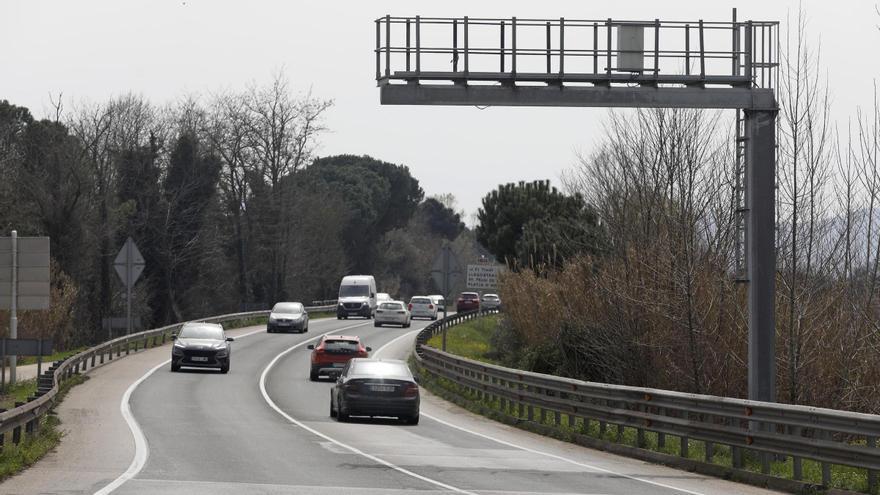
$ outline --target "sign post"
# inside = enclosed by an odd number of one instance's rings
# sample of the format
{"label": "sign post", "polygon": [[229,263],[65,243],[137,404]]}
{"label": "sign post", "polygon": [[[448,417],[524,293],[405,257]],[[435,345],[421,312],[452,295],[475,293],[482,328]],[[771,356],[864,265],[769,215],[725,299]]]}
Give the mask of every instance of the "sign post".
{"label": "sign post", "polygon": [[[0,309],[8,309],[10,313],[10,338],[16,339],[18,334],[18,322],[17,313],[18,309],[27,310],[49,309],[50,296],[50,245],[48,237],[18,237],[17,232],[13,230],[10,237],[0,237]],[[17,359],[14,353],[9,357],[10,375],[10,384],[15,384]]]}
{"label": "sign post", "polygon": [[[448,242],[444,242],[440,252],[433,262],[431,274],[432,278],[436,285],[440,287],[444,301],[444,318],[447,318],[447,308],[451,287],[456,285],[461,275],[461,268],[457,259]],[[446,329],[444,325],[442,336],[442,350],[446,351]]]}
{"label": "sign post", "polygon": [[[132,328],[131,306],[132,304],[132,288],[135,283],[143,271],[145,264],[144,259],[133,239],[129,237],[118,254],[114,261],[114,267],[116,271],[126,288],[126,328],[127,334],[131,334]],[[112,340],[112,326],[108,326],[108,335]]]}

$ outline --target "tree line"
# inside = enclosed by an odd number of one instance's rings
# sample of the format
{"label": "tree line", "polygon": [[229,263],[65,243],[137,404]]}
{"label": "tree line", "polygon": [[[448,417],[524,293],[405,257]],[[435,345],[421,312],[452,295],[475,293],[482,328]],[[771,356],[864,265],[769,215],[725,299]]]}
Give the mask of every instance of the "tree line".
{"label": "tree line", "polygon": [[[27,108],[0,100],[0,230],[51,237],[52,305],[48,312],[27,312],[21,316],[21,336],[54,337],[58,348],[106,340],[111,334],[102,328],[103,319],[124,314],[125,294],[111,264],[128,236],[136,242],[147,263],[133,294],[134,313],[149,327],[220,313],[265,308],[280,300],[334,300],[340,278],[348,273],[373,273],[384,290],[401,296],[430,291],[430,259],[443,241],[455,242],[463,253],[473,249],[472,234],[466,230],[451,196],[427,198],[408,167],[365,156],[344,155],[317,157],[315,152],[333,102],[307,93],[295,93],[280,75],[267,84],[205,97],[189,96],[167,105],[157,105],[138,95],[123,95],[103,102],[82,104],[69,111],[57,104],[53,118],[36,119]],[[9,317],[0,317],[0,329],[5,329]]]}

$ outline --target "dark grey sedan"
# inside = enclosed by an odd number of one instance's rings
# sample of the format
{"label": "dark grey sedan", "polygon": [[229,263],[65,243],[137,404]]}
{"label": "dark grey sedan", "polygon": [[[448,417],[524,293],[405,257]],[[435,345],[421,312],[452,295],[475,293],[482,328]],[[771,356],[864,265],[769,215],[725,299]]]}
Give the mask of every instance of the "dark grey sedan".
{"label": "dark grey sedan", "polygon": [[418,386],[406,362],[398,360],[354,358],[346,365],[331,391],[330,415],[342,422],[347,421],[352,416],[393,416],[413,425],[418,424],[420,399]]}
{"label": "dark grey sedan", "polygon": [[273,308],[268,318],[267,329],[267,333],[282,332],[290,332],[294,331],[302,333],[308,331],[309,319],[308,313],[301,302],[278,302]]}
{"label": "dark grey sedan", "polygon": [[205,323],[185,323],[178,334],[172,336],[173,344],[172,348],[171,371],[176,372],[182,367],[211,368],[219,368],[222,373],[227,373],[230,367],[231,349],[230,343],[235,339],[226,336],[223,328],[220,324]]}

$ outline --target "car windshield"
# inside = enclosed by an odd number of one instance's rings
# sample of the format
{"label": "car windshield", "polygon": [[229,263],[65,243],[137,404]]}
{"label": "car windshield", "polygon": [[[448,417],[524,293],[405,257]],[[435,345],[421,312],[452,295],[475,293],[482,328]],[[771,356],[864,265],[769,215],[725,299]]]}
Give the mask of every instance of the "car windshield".
{"label": "car windshield", "polygon": [[368,285],[344,285],[340,286],[339,295],[340,298],[353,297],[368,297],[370,293]]}
{"label": "car windshield", "polygon": [[401,303],[384,303],[379,306],[381,310],[382,309],[393,310],[398,310],[403,309],[403,304]]}
{"label": "car windshield", "polygon": [[273,308],[273,312],[280,313],[299,313],[303,312],[303,307],[301,303],[279,303]]}
{"label": "car windshield", "polygon": [[431,304],[431,300],[427,298],[412,298],[411,301],[412,304]]}
{"label": "car windshield", "polygon": [[358,342],[353,340],[333,339],[326,339],[324,342],[324,351],[331,353],[350,353],[357,352],[359,347]]}
{"label": "car windshield", "polygon": [[399,362],[373,361],[365,360],[359,361],[353,365],[353,372],[360,375],[383,376],[398,376],[411,377],[411,374],[406,364]]}
{"label": "car windshield", "polygon": [[497,300],[498,298],[497,296],[493,295],[485,295],[484,298],[486,300]]}
{"label": "car windshield", "polygon": [[464,299],[477,299],[479,298],[478,294],[474,293],[463,293],[461,297]]}
{"label": "car windshield", "polygon": [[202,339],[223,340],[223,329],[213,326],[185,326],[180,330],[179,338],[188,339]]}

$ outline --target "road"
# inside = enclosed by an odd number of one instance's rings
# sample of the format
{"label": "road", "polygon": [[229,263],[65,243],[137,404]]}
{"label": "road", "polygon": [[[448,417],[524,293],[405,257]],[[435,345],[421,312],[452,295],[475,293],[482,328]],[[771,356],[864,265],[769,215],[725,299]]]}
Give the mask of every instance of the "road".
{"label": "road", "polygon": [[268,493],[303,494],[468,493],[491,494],[592,494],[765,493],[769,492],[581,448],[483,420],[424,393],[421,424],[411,427],[394,421],[372,420],[339,423],[329,417],[329,381],[311,382],[308,378],[309,341],[326,332],[358,335],[382,357],[404,357],[411,349],[414,332],[427,322],[414,322],[413,329],[374,328],[369,320],[315,320],[308,334],[255,334],[235,341],[231,371],[226,375],[208,371],[172,373],[164,366],[144,380],[131,396],[131,410],[145,436],[149,452],[142,467],[113,492],[120,494],[247,494]]}

